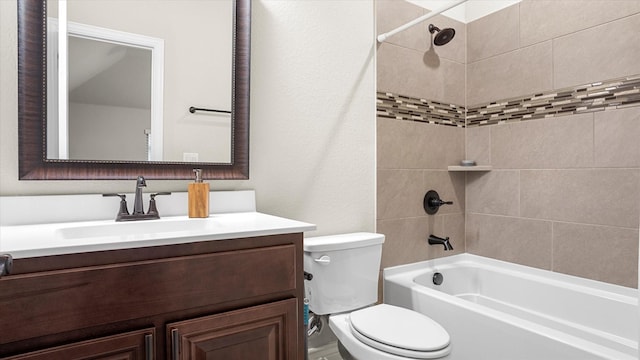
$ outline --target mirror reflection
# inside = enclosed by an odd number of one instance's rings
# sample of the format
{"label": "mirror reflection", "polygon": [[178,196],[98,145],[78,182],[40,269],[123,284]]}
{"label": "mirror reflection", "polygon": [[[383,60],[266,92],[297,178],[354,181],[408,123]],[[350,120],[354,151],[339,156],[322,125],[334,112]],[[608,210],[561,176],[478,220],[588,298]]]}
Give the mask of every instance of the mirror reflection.
{"label": "mirror reflection", "polygon": [[231,163],[232,131],[231,114],[214,112],[188,112],[193,107],[230,111],[232,103],[233,0],[213,1],[92,0],[48,1],[48,84],[47,159],[138,161],[156,161]]}
{"label": "mirror reflection", "polygon": [[139,161],[152,160],[151,139],[156,133],[151,121],[151,72],[152,62],[150,49],[139,48],[69,35],[68,40],[69,65],[68,80],[68,140],[64,143],[68,144],[68,157],[60,157],[66,159],[101,160],[118,159]]}

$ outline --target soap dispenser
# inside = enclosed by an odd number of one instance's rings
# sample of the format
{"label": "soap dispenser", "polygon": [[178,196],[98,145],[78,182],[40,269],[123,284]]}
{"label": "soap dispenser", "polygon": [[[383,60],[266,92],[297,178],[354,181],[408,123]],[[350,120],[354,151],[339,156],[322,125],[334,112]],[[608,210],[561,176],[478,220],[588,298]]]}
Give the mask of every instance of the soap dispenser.
{"label": "soap dispenser", "polygon": [[195,182],[188,184],[188,214],[189,218],[205,218],[209,216],[209,192],[210,188],[208,183],[203,182],[202,175],[202,169],[193,169],[195,176]]}

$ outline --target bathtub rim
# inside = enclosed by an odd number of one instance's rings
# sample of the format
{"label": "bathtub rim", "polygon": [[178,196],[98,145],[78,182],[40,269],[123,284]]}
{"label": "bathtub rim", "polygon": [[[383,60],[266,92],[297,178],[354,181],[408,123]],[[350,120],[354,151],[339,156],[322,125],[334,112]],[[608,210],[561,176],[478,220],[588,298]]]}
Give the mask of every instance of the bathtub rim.
{"label": "bathtub rim", "polygon": [[570,287],[577,291],[584,292],[586,288],[600,296],[632,305],[638,307],[638,300],[637,289],[602,282],[594,280],[513,263],[472,254],[464,253],[441,258],[432,259],[409,264],[400,265],[383,269],[383,293],[386,294],[387,282],[391,282],[445,302],[451,303],[469,311],[480,312],[495,320],[504,322],[511,325],[520,327],[524,324],[531,332],[571,346],[584,349],[588,347],[592,353],[612,359],[636,359],[639,350],[637,339],[619,337],[622,341],[618,342],[631,349],[636,349],[634,354],[614,348],[608,347],[553,328],[456,297],[428,287],[423,286],[414,282],[414,278],[438,267],[446,268],[456,265],[463,265],[488,268],[498,268],[506,273],[516,273],[534,280],[539,278],[556,283],[569,284],[567,280],[571,281]]}
{"label": "bathtub rim", "polygon": [[462,253],[449,256],[389,267],[383,269],[383,278],[392,277],[408,272],[419,272],[427,266],[432,267],[450,265],[454,263],[458,264],[465,263],[478,264],[491,267],[499,267],[501,271],[522,274],[524,273],[528,278],[538,278],[543,277],[546,281],[550,281],[557,284],[558,282],[567,283],[563,279],[571,279],[569,286],[574,290],[580,291],[584,288],[595,289],[599,294],[604,295],[603,293],[611,293],[622,296],[617,300],[625,301],[629,298],[635,298],[634,304],[638,305],[638,289],[577,276],[510,262],[468,253]]}

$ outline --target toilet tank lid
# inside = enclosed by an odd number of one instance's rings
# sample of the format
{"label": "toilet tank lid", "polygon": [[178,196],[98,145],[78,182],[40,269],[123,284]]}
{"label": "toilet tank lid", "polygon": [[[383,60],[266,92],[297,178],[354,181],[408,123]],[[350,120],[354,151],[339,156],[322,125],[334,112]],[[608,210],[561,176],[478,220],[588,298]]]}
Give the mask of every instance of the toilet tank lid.
{"label": "toilet tank lid", "polygon": [[312,252],[331,251],[356,248],[382,244],[385,238],[383,234],[361,232],[353,233],[314,237],[306,238],[304,240],[303,248],[305,252]]}

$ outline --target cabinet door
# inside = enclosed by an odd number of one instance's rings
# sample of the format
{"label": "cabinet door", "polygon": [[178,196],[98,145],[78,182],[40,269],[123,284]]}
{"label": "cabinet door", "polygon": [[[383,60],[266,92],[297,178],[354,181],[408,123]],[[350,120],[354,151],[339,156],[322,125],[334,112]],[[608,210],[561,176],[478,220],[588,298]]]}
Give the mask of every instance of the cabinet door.
{"label": "cabinet door", "polygon": [[30,353],[7,358],[4,360],[96,360],[150,360],[154,359],[153,350],[155,348],[154,339],[155,330],[152,328],[143,330],[100,338],[71,344]]}
{"label": "cabinet door", "polygon": [[171,348],[172,360],[213,359],[238,360],[296,360],[298,342],[297,333],[298,326],[297,305],[297,299],[289,299],[282,301],[175,323],[167,325],[167,332],[171,339]]}

